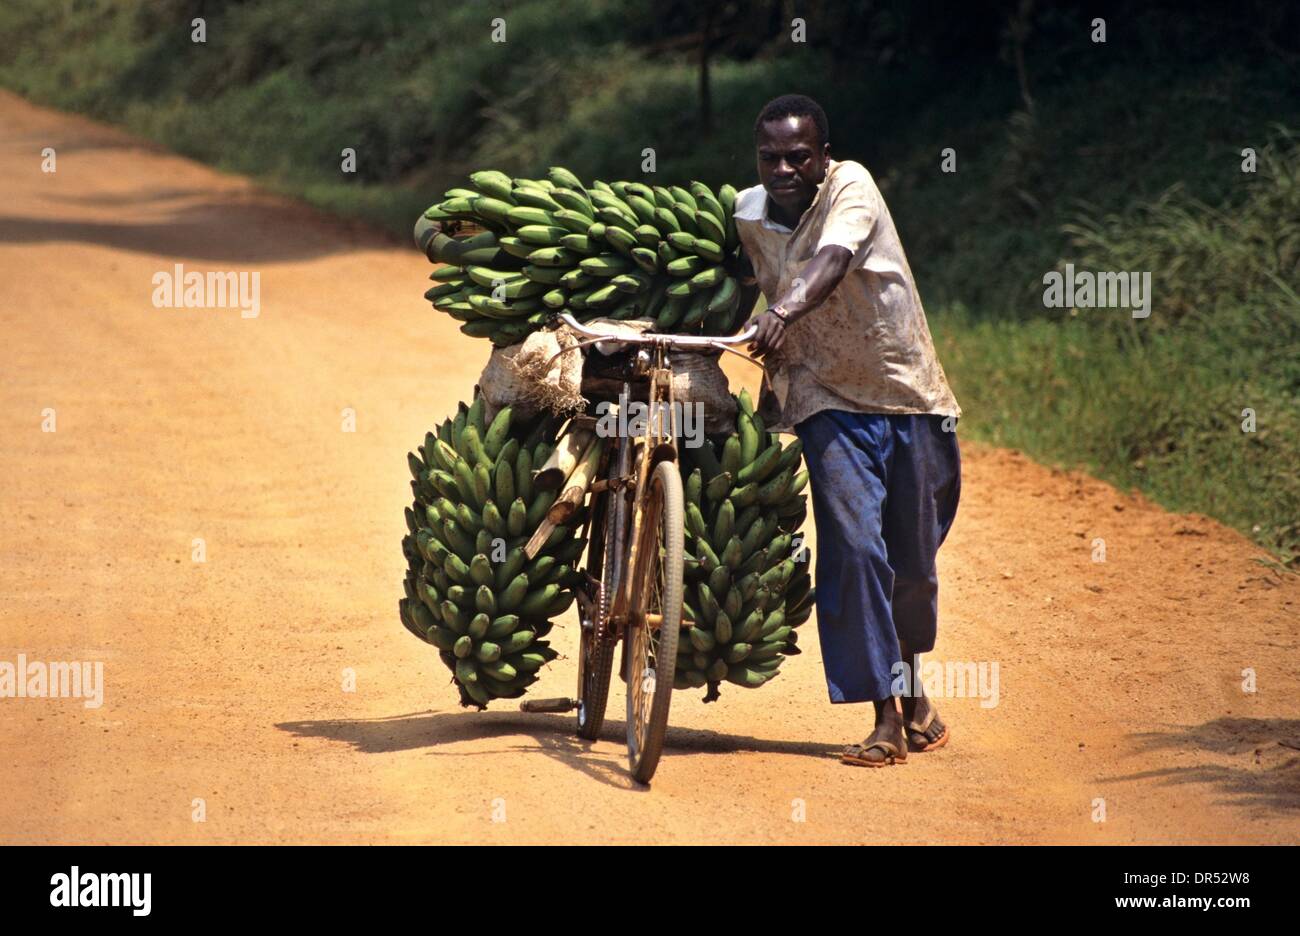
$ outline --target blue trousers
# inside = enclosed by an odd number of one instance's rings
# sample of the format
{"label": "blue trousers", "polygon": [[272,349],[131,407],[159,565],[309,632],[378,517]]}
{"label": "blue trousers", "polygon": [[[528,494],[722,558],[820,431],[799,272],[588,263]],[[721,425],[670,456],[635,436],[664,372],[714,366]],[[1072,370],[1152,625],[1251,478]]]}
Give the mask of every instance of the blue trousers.
{"label": "blue trousers", "polygon": [[870,414],[824,409],[795,426],[809,471],[817,544],[815,571],[817,622],[829,694],[832,704],[889,699],[895,675],[890,669],[901,659],[900,638],[913,654],[933,650],[937,629],[937,580],[935,557],[953,522],[960,494],[960,456],[955,432],[943,430],[943,416]]}

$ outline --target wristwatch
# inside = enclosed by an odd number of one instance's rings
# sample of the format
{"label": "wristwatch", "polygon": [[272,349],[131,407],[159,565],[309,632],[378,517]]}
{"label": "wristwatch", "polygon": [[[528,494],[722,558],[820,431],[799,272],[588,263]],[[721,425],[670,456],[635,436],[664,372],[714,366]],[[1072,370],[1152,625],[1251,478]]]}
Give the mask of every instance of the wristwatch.
{"label": "wristwatch", "polygon": [[776,317],[787,327],[790,323],[789,313],[783,308],[778,306],[771,309],[771,310]]}

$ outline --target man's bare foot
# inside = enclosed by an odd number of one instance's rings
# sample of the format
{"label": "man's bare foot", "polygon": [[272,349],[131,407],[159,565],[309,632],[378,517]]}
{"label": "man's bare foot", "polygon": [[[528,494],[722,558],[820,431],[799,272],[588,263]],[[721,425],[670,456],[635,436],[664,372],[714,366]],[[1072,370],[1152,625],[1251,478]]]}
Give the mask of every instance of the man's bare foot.
{"label": "man's bare foot", "polygon": [[946,745],[950,738],[950,731],[938,716],[937,709],[927,696],[902,697],[903,718],[906,722],[908,748],[912,751],[919,753],[937,749]]}

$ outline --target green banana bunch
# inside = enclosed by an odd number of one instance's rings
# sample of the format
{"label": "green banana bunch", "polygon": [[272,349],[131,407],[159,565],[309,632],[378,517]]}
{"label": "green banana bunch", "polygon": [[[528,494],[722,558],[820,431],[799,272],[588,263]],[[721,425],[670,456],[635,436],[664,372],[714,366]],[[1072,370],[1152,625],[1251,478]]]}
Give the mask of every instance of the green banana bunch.
{"label": "green banana bunch", "polygon": [[417,454],[408,453],[415,501],[406,514],[408,533],[401,544],[409,564],[398,612],[407,630],[436,647],[460,691],[461,705],[485,708],[493,698],[518,698],[537,677],[537,670],[558,656],[544,639],[556,617],[570,607],[586,540],[576,535],[585,520],[585,506],[556,528],[536,556],[529,560],[523,549],[558,494],[532,489],[533,468],[549,456],[558,426],[554,417],[544,417],[525,426],[514,422],[508,406],[487,423],[481,394],[426,437]]}
{"label": "green banana bunch", "polygon": [[[594,182],[587,187],[569,170],[553,166],[544,180],[513,178],[492,169],[470,174],[471,188],[453,188],[416,223],[416,240],[438,266],[430,277],[437,283],[425,295],[436,307],[462,322],[462,333],[489,338],[498,348],[521,340],[544,323],[552,311],[568,310],[579,321],[652,317],[659,332],[730,335],[742,324],[745,312],[740,309],[740,286],[724,265],[740,248],[733,216],[736,190],[726,184],[715,193],[698,181],[689,188],[650,186],[637,182]],[[429,235],[428,223],[439,224],[440,233]],[[477,233],[456,237],[449,233],[477,229]]]}
{"label": "green banana bunch", "polygon": [[811,555],[795,536],[807,515],[807,469],[800,470],[802,443],[782,444],[776,433],[768,433],[746,390],[738,394],[736,430],[716,445],[706,437],[699,448],[683,448],[685,459],[682,466],[686,530],[685,613],[694,625],[685,629],[679,642],[675,689],[709,687],[706,702],[716,698],[723,679],[753,689],[777,675],[783,656],[798,654],[797,628],[809,618],[816,598],[810,574]]}

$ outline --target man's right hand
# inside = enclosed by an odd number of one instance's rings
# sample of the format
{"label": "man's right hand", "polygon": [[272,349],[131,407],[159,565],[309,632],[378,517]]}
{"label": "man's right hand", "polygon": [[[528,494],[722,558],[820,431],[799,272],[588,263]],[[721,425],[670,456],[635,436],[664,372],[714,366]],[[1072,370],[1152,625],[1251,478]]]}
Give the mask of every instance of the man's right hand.
{"label": "man's right hand", "polygon": [[786,324],[774,311],[778,306],[766,310],[751,320],[758,330],[748,346],[749,350],[766,359],[767,355],[778,352],[783,344],[785,337]]}

